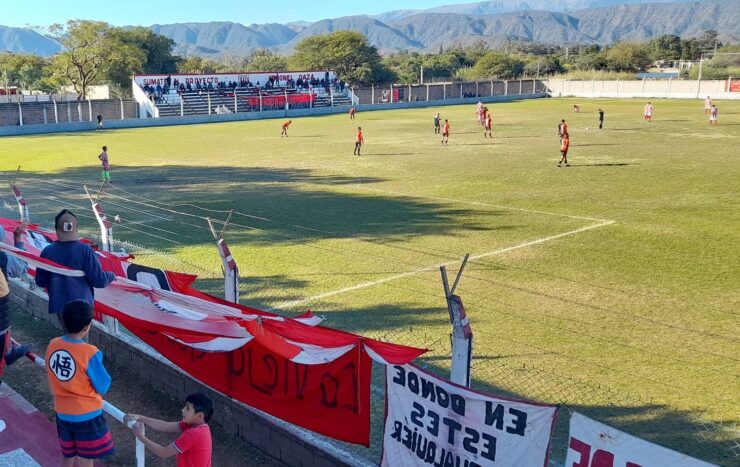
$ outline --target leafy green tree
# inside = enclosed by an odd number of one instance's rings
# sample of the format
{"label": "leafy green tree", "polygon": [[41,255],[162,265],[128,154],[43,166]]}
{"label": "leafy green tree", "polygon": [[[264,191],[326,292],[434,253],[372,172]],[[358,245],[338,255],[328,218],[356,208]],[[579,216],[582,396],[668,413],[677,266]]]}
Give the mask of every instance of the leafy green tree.
{"label": "leafy green tree", "polygon": [[191,56],[181,61],[178,65],[178,73],[194,73],[198,74],[211,73],[215,73],[219,68],[219,63],[196,56]]}
{"label": "leafy green tree", "polygon": [[43,87],[43,80],[45,76],[45,70],[49,68],[50,61],[37,55],[29,54],[9,54],[0,54],[0,69],[3,73],[3,77],[1,85],[16,86],[21,89],[29,90],[39,89]]}
{"label": "leafy green tree", "polygon": [[554,74],[563,72],[563,68],[558,57],[552,55],[540,56],[533,56],[531,55],[527,57],[524,68],[524,72],[529,76],[534,77],[539,75],[541,76]]}
{"label": "leafy green tree", "polygon": [[246,71],[287,71],[289,67],[287,58],[266,49],[258,49],[251,53],[246,62]]}
{"label": "leafy green tree", "polygon": [[656,37],[648,42],[647,46],[650,56],[653,61],[662,60],[677,60],[681,58],[682,50],[682,42],[679,36],[666,34]]}
{"label": "leafy green tree", "polygon": [[628,72],[641,70],[646,68],[652,62],[643,44],[633,43],[621,42],[615,44],[606,50],[606,65],[608,70],[620,72],[624,71]]}
{"label": "leafy green tree", "polygon": [[382,69],[381,58],[376,48],[372,46],[364,35],[358,32],[344,30],[325,35],[316,35],[303,40],[296,47],[289,63],[296,69],[317,69],[334,70],[341,79],[351,84],[357,85],[378,82]]}
{"label": "leafy green tree", "polygon": [[473,76],[481,79],[492,78],[514,78],[520,76],[524,70],[524,62],[520,59],[514,56],[505,54],[500,52],[489,52],[478,61],[473,68]]}
{"label": "leafy green tree", "polygon": [[389,55],[383,58],[383,65],[394,74],[395,79],[392,81],[405,84],[414,83],[418,83],[420,79],[420,73],[422,65],[422,58],[420,54],[416,53],[401,52],[401,53]]}
{"label": "leafy green tree", "polygon": [[56,24],[50,27],[50,35],[63,46],[63,50],[53,58],[54,73],[73,85],[79,99],[87,99],[87,88],[98,80],[112,63],[123,57],[119,57],[116,52],[108,49],[108,44],[106,40],[111,30],[111,26],[104,22],[80,20],[71,20],[64,25]]}

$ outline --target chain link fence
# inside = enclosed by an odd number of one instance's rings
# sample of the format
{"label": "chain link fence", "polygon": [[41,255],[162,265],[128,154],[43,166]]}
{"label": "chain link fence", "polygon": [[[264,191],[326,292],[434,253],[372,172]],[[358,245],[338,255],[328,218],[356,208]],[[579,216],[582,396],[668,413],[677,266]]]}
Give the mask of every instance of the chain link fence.
{"label": "chain link fence", "polygon": [[[516,342],[516,338],[494,328],[481,329],[473,318],[474,344],[473,348],[472,387],[499,396],[512,397],[560,406],[552,444],[551,464],[563,466],[567,446],[569,413],[575,411],[644,439],[719,465],[736,465],[740,460],[740,434],[736,414],[728,413],[725,421],[707,420],[700,411],[678,411],[659,398],[595,382],[542,365],[526,358],[505,358],[504,352],[494,352],[483,343],[498,342],[498,349],[510,349],[509,354],[553,353],[544,342],[537,347]],[[275,273],[256,278],[245,272],[250,266],[242,263],[241,302],[246,305],[290,316],[309,310],[326,317],[325,325],[380,340],[430,349],[415,364],[444,377],[450,376],[450,325],[447,321],[443,290],[436,269],[420,270],[412,276],[399,273],[396,280],[376,280],[328,293],[307,297],[301,293],[301,278]],[[118,220],[114,225],[114,248],[133,254],[136,262],[152,267],[199,275],[195,287],[214,296],[224,297],[224,283],[220,259],[206,219],[212,216],[220,226],[229,213],[187,204],[159,203],[121,189],[110,189],[101,198],[108,216]],[[31,221],[50,228],[54,215],[62,208],[72,209],[79,216],[81,233],[88,237],[97,238],[97,225],[83,188],[74,181],[23,179],[20,186],[31,207]],[[378,463],[381,455],[385,405],[385,368],[374,363],[371,396],[371,447],[367,448],[329,440],[365,462]],[[465,274],[457,292],[478,317],[507,310],[512,305],[467,283]],[[360,262],[371,250],[353,251],[335,245],[315,246],[341,260]],[[389,297],[417,297],[426,305],[410,319],[400,316],[405,305]],[[337,275],[337,270],[327,271],[295,255],[288,260],[309,275]],[[229,227],[227,236],[242,236],[261,229],[246,221],[247,214]],[[359,324],[358,315],[369,310],[352,311],[352,303],[369,303],[378,322]],[[190,257],[172,253],[193,242],[201,244],[200,248],[212,248],[212,253]],[[10,195],[4,195],[0,216],[17,219],[17,206]],[[727,407],[739,406],[736,388],[728,387]],[[584,363],[574,356],[555,355],[576,367]],[[395,269],[383,272],[387,275],[412,266],[396,259]],[[449,258],[449,251],[418,254]],[[341,263],[347,275],[354,273]],[[604,365],[602,372],[615,371]],[[680,395],[683,388],[672,388]],[[476,270],[469,275],[475,280]]]}

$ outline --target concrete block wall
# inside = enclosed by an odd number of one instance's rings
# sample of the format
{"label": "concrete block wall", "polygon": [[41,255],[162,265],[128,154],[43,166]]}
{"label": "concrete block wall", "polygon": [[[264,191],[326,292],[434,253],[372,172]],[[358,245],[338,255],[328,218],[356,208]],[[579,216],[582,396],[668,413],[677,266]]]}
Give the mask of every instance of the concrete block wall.
{"label": "concrete block wall", "polygon": [[124,118],[137,118],[137,106],[134,100],[107,99],[105,100],[77,101],[65,101],[56,103],[56,116],[54,102],[35,102],[5,103],[0,104],[0,127],[7,126],[20,126],[22,114],[23,125],[36,125],[68,123],[95,122],[98,114],[103,115],[104,121],[111,120],[120,120]]}
{"label": "concrete block wall", "polygon": [[[215,412],[212,422],[222,426],[228,433],[237,436],[290,466],[303,467],[338,467],[342,466],[365,467],[373,464],[353,458],[351,454],[328,443],[320,437],[307,431],[284,422],[211,389],[181,371],[134,337],[122,333],[112,334],[100,324],[90,334],[90,342],[102,350],[106,363],[121,366],[145,380],[158,390],[182,400],[190,393],[201,392],[208,394],[215,401]],[[59,329],[58,320],[48,314],[48,298],[45,293],[15,279],[11,279],[11,299],[19,307]],[[126,407],[118,407],[125,412]]]}

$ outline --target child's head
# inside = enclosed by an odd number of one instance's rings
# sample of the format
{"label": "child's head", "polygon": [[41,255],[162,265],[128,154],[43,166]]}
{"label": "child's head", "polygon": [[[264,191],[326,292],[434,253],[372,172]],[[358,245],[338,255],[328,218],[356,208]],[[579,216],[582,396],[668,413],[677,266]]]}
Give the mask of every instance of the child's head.
{"label": "child's head", "polygon": [[102,150],[105,151],[107,151],[107,146],[102,146]]}
{"label": "child's head", "polygon": [[195,424],[208,423],[214,411],[212,399],[206,395],[201,393],[194,393],[186,397],[186,403],[182,410],[183,422],[190,424]]}
{"label": "child's head", "polygon": [[62,312],[63,322],[68,333],[72,334],[76,334],[84,331],[88,332],[93,318],[93,309],[91,305],[84,300],[74,300],[65,305]]}

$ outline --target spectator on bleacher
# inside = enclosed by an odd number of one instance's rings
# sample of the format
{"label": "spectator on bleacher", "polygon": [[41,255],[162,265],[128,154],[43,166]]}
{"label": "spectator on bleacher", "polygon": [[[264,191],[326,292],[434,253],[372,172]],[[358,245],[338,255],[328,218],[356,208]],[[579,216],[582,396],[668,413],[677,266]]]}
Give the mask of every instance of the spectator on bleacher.
{"label": "spectator on bleacher", "polygon": [[[181,411],[183,419],[177,422],[168,422],[136,414],[127,414],[124,418],[124,423],[131,421],[137,422],[132,428],[137,438],[151,451],[159,457],[166,458],[177,456],[177,466],[211,467],[212,441],[211,433],[208,423],[214,411],[213,401],[202,392],[188,395],[185,401],[185,405]],[[180,433],[179,437],[167,446],[163,446],[147,438],[144,429],[145,425],[160,432],[173,433]]]}
{"label": "spectator on bleacher", "polygon": [[165,85],[168,87],[170,87],[172,82],[171,76],[169,74],[165,79]]}
{"label": "spectator on bleacher", "polygon": [[199,81],[197,81],[196,84],[196,90],[201,91],[202,89],[202,87]]}
{"label": "spectator on bleacher", "polygon": [[61,312],[66,304],[71,301],[81,299],[86,301],[92,306],[94,302],[94,288],[106,288],[115,278],[114,273],[104,271],[96,254],[90,246],[81,242],[79,238],[77,218],[71,211],[64,209],[55,216],[55,225],[57,240],[43,249],[40,256],[60,264],[85,273],[85,277],[77,277],[63,276],[37,267],[35,281],[36,285],[47,290],[49,301],[48,310],[50,314],[56,314],[63,329],[66,329]]}
{"label": "spectator on bleacher", "polygon": [[[1,378],[5,367],[11,365],[31,349],[31,345],[26,345],[12,346],[11,337],[11,329],[9,299],[10,291],[6,278],[9,277],[23,277],[26,273],[28,264],[12,255],[0,252],[0,376]],[[22,235],[25,229],[24,225],[22,224],[13,229],[14,247],[25,250],[24,244],[22,240]],[[0,229],[0,233],[5,234],[4,230]]]}
{"label": "spectator on bleacher", "polygon": [[190,82],[189,81],[186,85],[186,88],[187,92],[191,92],[193,90]]}
{"label": "spectator on bleacher", "polygon": [[54,397],[54,407],[58,435],[64,460],[61,465],[73,466],[76,458],[78,466],[92,467],[95,460],[115,454],[115,448],[102,410],[104,403],[102,396],[110,389],[111,378],[104,365],[102,353],[94,346],[84,341],[90,330],[93,317],[93,307],[84,300],[75,300],[65,304],[60,316],[64,320],[65,336],[53,339],[48,345],[45,359],[47,363],[47,377],[50,389]]}

